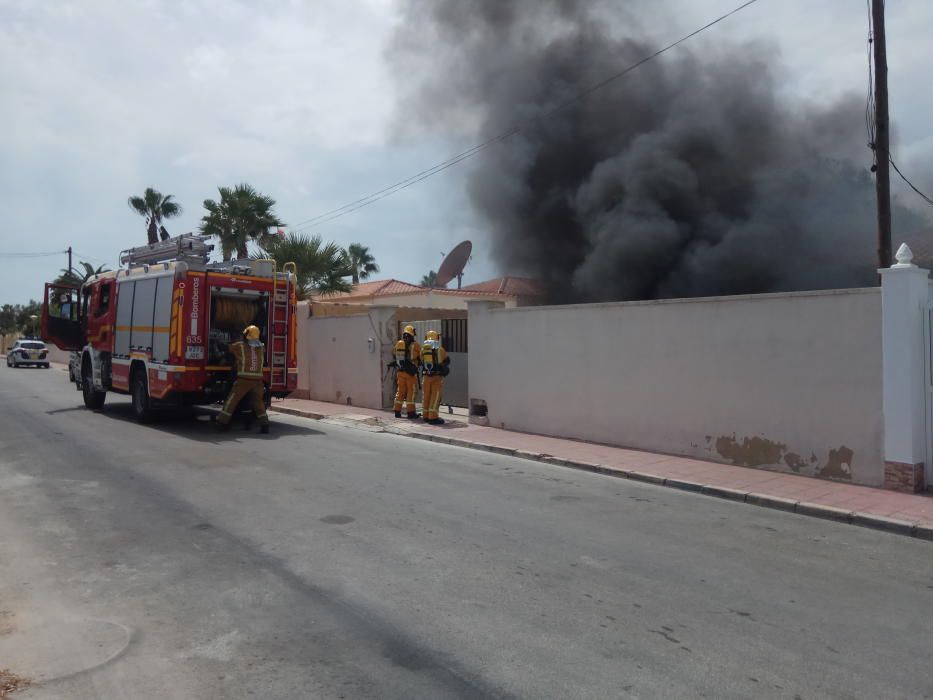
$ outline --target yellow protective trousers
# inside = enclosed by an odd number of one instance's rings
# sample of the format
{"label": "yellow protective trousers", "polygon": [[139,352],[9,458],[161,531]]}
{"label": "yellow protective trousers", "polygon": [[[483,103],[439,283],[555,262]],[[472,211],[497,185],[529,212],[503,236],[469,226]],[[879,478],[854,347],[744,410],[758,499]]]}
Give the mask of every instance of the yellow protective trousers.
{"label": "yellow protective trousers", "polygon": [[397,373],[397,390],[394,405],[394,412],[399,413],[404,402],[408,415],[414,415],[416,411],[415,401],[417,386],[417,377],[400,370]]}
{"label": "yellow protective trousers", "polygon": [[439,409],[442,396],[443,377],[440,375],[425,375],[422,382],[423,390],[423,411],[425,420],[434,420],[439,418]]}
{"label": "yellow protective trousers", "polygon": [[217,420],[221,424],[227,425],[232,418],[241,400],[248,397],[255,415],[261,424],[268,424],[269,420],[266,411],[264,401],[264,388],[262,379],[237,378],[234,383],[225,401]]}

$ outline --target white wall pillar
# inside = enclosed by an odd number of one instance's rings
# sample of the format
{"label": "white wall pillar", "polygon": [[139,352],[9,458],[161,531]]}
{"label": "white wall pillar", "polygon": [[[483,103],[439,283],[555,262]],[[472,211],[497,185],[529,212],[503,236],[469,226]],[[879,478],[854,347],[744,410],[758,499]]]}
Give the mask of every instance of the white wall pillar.
{"label": "white wall pillar", "polygon": [[896,490],[916,491],[923,487],[923,464],[926,460],[926,386],[924,376],[924,315],[929,299],[929,272],[912,264],[912,251],[903,244],[897,253],[897,263],[890,268],[879,270],[882,278],[882,335],[885,486]]}
{"label": "white wall pillar", "polygon": [[488,379],[484,370],[490,362],[498,361],[495,350],[496,346],[489,324],[489,315],[492,310],[505,307],[503,303],[485,300],[468,301],[469,364],[468,369],[468,389],[470,408],[469,422],[481,425],[489,425],[485,393]]}

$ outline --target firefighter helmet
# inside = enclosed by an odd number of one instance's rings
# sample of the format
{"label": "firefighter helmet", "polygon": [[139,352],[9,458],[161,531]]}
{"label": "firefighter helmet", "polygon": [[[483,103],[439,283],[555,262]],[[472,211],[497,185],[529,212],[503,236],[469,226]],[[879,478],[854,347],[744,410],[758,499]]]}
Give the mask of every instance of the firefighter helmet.
{"label": "firefighter helmet", "polygon": [[411,325],[406,325],[403,331],[403,335],[406,334],[410,335],[415,336],[415,330],[413,326]]}
{"label": "firefighter helmet", "polygon": [[433,330],[428,330],[425,335],[426,340],[437,341],[439,337],[437,331]]}
{"label": "firefighter helmet", "polygon": [[243,330],[243,335],[246,340],[258,340],[260,337],[260,330],[257,326],[253,325],[249,325]]}

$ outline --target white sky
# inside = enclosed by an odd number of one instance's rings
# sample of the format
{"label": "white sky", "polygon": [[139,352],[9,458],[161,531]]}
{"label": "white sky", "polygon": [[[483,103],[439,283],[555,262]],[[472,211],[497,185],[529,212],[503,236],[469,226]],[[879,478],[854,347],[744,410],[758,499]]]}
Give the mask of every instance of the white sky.
{"label": "white sky", "polygon": [[[76,259],[115,265],[119,249],[145,243],[144,223],[125,203],[148,185],[175,196],[186,211],[166,224],[172,234],[197,229],[203,198],[216,198],[216,186],[247,182],[276,199],[279,216],[292,225],[366,195],[443,160],[469,143],[464,134],[419,134],[416,129],[398,130],[395,83],[383,55],[398,18],[393,0],[164,0],[0,0],[0,304],[41,297],[42,283],[55,277],[67,257],[24,259],[3,257],[11,253],[55,251],[74,246]],[[866,0],[763,0],[697,38],[694,43],[768,37],[781,48],[789,93],[796,98],[826,102],[843,93],[866,93]],[[477,282],[500,273],[487,255],[482,224],[473,218],[463,192],[466,163],[314,231],[343,245],[357,241],[370,246],[383,270],[380,275],[416,282],[459,240],[472,238],[475,252],[464,283]],[[897,161],[927,192],[933,190],[933,41],[933,1],[887,0],[891,104]],[[666,44],[739,4],[739,0],[671,0],[672,11],[645,19],[656,43]],[[902,201],[924,207],[914,195],[901,192]]]}

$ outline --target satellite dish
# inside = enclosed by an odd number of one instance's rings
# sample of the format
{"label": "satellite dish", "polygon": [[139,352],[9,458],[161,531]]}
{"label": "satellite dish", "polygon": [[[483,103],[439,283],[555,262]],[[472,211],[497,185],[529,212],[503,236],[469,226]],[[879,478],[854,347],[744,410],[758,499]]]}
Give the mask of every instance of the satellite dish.
{"label": "satellite dish", "polygon": [[460,289],[464,268],[470,258],[472,250],[472,243],[468,240],[460,243],[446,256],[437,272],[436,287],[445,287],[455,276],[458,280],[458,289]]}

